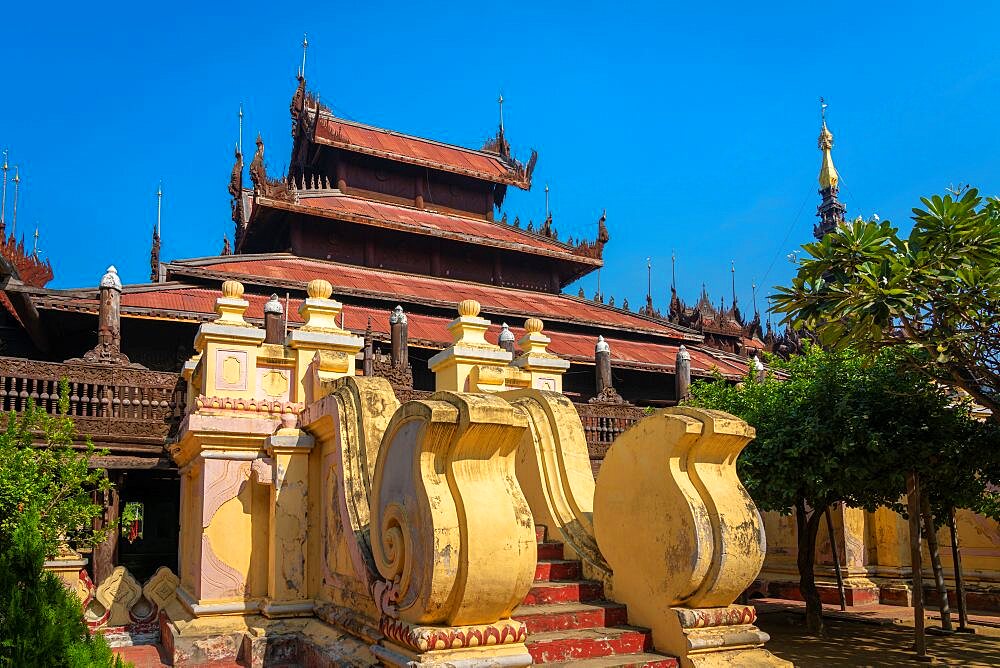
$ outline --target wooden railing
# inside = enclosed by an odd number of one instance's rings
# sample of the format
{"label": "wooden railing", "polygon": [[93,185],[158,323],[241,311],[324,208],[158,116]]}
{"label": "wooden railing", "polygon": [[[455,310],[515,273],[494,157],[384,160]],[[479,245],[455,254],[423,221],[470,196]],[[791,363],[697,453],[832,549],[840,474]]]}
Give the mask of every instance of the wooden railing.
{"label": "wooden railing", "polygon": [[626,404],[574,403],[583,425],[592,466],[595,476],[606,453],[616,438],[643,417],[644,409]]}
{"label": "wooden railing", "polygon": [[24,411],[30,402],[48,413],[55,414],[59,412],[60,381],[66,379],[69,398],[68,415],[73,418],[77,432],[96,441],[110,443],[160,444],[177,424],[184,412],[185,392],[179,374],[135,368],[79,363],[57,363],[4,357],[0,357],[0,411]]}

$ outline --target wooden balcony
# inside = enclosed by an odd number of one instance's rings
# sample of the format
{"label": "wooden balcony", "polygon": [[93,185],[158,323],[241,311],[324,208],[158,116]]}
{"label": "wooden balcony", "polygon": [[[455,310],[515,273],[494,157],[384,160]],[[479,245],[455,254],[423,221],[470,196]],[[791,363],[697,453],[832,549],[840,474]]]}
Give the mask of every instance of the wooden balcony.
{"label": "wooden balcony", "polygon": [[5,412],[24,410],[30,401],[51,415],[59,412],[59,386],[62,379],[68,382],[69,402],[68,415],[72,418],[81,439],[89,437],[97,447],[109,449],[114,456],[146,458],[161,456],[165,440],[176,427],[184,411],[185,391],[179,374],[129,367],[70,362],[64,363],[45,362],[18,358],[0,357],[0,409]]}

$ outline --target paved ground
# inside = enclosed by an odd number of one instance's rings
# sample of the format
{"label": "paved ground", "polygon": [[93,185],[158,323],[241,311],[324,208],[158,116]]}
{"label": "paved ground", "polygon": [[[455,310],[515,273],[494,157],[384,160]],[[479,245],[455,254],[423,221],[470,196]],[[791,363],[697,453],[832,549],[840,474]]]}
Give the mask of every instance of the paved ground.
{"label": "paved ground", "polygon": [[[758,611],[758,626],[772,636],[768,647],[772,652],[802,668],[826,668],[832,666],[892,668],[928,665],[915,660],[912,650],[913,626],[912,609],[895,606],[875,606],[852,609],[845,613],[835,606],[825,606],[826,637],[819,639],[806,635],[803,603],[776,599],[755,599],[754,603]],[[1000,666],[1000,615],[974,614],[969,618],[978,633],[974,635],[957,634],[946,637],[927,635],[929,651],[938,665],[983,668]],[[168,665],[155,646],[116,649],[138,668],[157,668]],[[928,611],[926,624],[928,628],[941,625],[935,611]],[[226,663],[227,668],[236,664]]]}
{"label": "paved ground", "polygon": [[[928,665],[916,660],[912,651],[913,633],[912,609],[895,606],[872,606],[841,613],[836,606],[825,606],[826,638],[819,639],[806,635],[804,617],[804,603],[762,599],[753,601],[758,610],[758,626],[772,636],[768,647],[773,653],[803,668],[836,666],[892,668],[906,666]],[[1000,616],[971,615],[970,620],[976,629],[976,635],[957,634],[947,637],[927,635],[928,649],[937,665],[948,666],[989,667],[1000,666]],[[937,613],[928,611],[926,627],[941,626]],[[953,619],[957,626],[957,616],[953,614]]]}

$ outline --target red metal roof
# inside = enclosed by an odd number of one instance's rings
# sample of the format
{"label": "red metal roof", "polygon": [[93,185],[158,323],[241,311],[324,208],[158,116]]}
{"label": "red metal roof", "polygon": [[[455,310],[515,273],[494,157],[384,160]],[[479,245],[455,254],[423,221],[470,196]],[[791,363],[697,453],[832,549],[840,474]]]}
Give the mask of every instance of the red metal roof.
{"label": "red metal roof", "polygon": [[666,323],[651,320],[629,312],[562,294],[554,294],[389,271],[297,257],[292,255],[237,255],[172,263],[168,268],[168,275],[207,275],[218,278],[226,276],[269,278],[264,284],[280,284],[301,289],[310,279],[324,278],[332,283],[335,296],[351,293],[394,299],[418,301],[443,306],[455,305],[463,299],[475,299],[482,305],[484,312],[520,316],[532,316],[588,325],[598,328],[637,330],[684,340],[701,340],[698,336],[675,328]]}
{"label": "red metal roof", "polygon": [[492,246],[507,247],[512,249],[562,258],[573,262],[594,265],[603,264],[600,260],[574,254],[570,247],[514,227],[485,220],[388,203],[344,194],[300,197],[296,204],[262,199],[259,203],[263,206],[290,209],[333,219],[340,219],[423,234]]}
{"label": "red metal roof", "polygon": [[404,162],[423,165],[445,171],[463,174],[488,181],[516,185],[525,189],[528,184],[518,177],[500,157],[474,150],[351,122],[321,113],[315,132],[316,142],[348,150],[386,157]]}
{"label": "red metal roof", "polygon": [[[144,288],[137,291],[126,290],[122,296],[123,315],[130,316],[162,317],[186,313],[191,320],[211,320],[214,316],[214,303],[220,295],[218,290],[187,286],[170,285],[164,289]],[[673,370],[678,346],[665,343],[636,341],[604,336],[611,348],[612,359],[622,365]],[[447,328],[450,318],[408,313],[408,334],[412,342],[442,349],[452,343],[452,337]],[[543,332],[553,340],[547,349],[556,354],[575,361],[593,362],[596,335],[561,332],[547,329]],[[389,310],[345,304],[343,311],[345,328],[357,333],[364,332],[370,320],[373,332],[385,339],[389,334]],[[745,375],[746,367],[726,358],[688,346],[695,375],[710,375],[714,369],[727,376]],[[264,303],[269,299],[264,295],[244,294],[250,304],[245,315],[252,319],[262,320]],[[298,312],[302,299],[289,299],[287,311],[289,322],[297,324],[302,322]],[[76,298],[72,300],[71,308],[97,311],[97,300]],[[494,322],[486,338],[495,343],[500,332],[500,323]],[[60,308],[60,299],[42,298],[48,307]],[[520,327],[510,327],[519,340],[524,333]]]}

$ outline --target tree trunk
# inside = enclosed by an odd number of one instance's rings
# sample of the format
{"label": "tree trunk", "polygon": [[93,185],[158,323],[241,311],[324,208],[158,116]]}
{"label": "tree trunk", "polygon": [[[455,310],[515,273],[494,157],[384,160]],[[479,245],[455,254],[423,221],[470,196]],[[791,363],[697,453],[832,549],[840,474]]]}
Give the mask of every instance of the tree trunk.
{"label": "tree trunk", "polygon": [[846,611],[846,603],[845,588],[833,523],[829,506],[827,506],[824,511],[829,536],[837,583],[841,611]]}
{"label": "tree trunk", "polygon": [[923,599],[921,540],[920,525],[920,490],[919,477],[915,471],[910,471],[907,476],[907,509],[909,528],[911,555],[912,598],[914,614],[914,649],[918,658],[922,660],[927,656],[924,629],[925,625]]}
{"label": "tree trunk", "polygon": [[954,507],[951,507],[948,519],[950,532],[956,592],[959,620],[958,632],[976,632],[968,624],[968,620],[961,555],[961,551]]}
{"label": "tree trunk", "polygon": [[822,615],[822,605],[815,581],[814,565],[815,561],[815,548],[818,531],[823,512],[815,510],[807,517],[805,500],[800,498],[796,503],[797,541],[797,562],[800,578],[799,586],[800,592],[806,604],[806,619],[808,632],[813,635],[822,635],[824,631]]}
{"label": "tree trunk", "polygon": [[922,494],[921,507],[930,558],[939,600],[939,607],[941,618],[942,630],[946,632],[953,632],[948,597],[948,592],[943,573],[935,525],[927,494]]}

